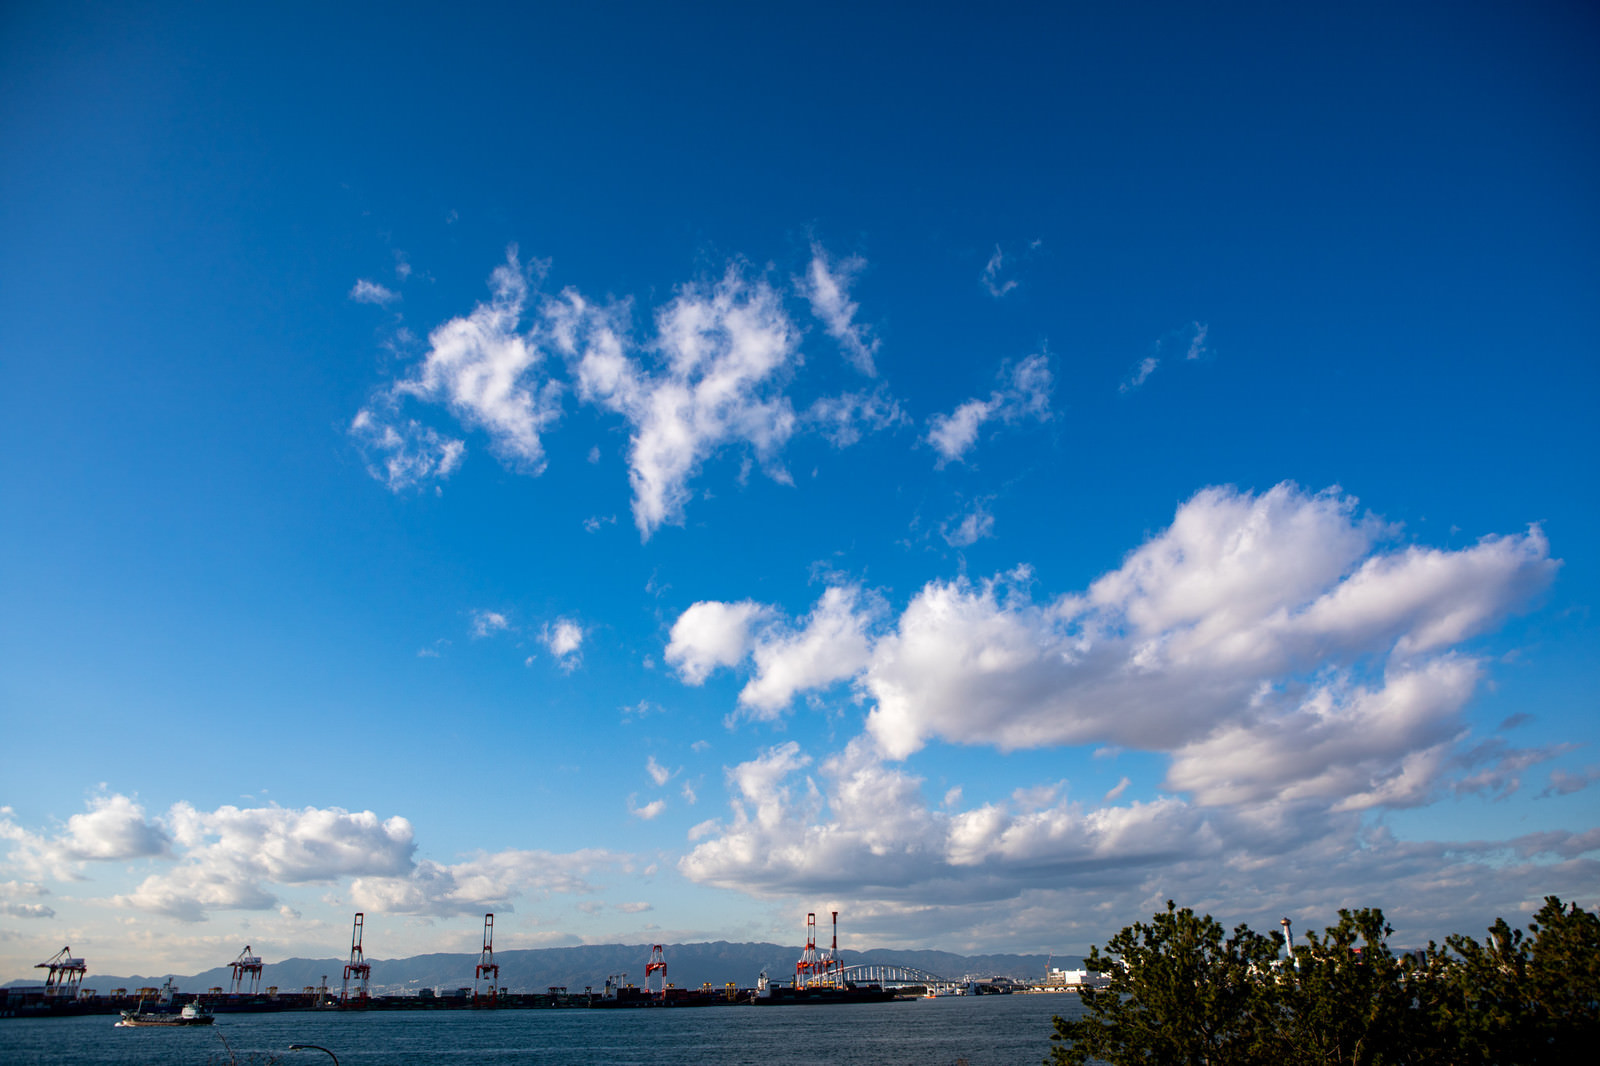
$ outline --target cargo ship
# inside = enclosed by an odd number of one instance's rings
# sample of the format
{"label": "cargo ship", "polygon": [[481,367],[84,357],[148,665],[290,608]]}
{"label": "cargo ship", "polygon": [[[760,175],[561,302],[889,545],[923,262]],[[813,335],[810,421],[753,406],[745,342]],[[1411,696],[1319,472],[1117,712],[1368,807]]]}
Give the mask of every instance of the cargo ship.
{"label": "cargo ship", "polygon": [[817,983],[798,986],[769,980],[767,974],[762,972],[752,1002],[757,1005],[797,1005],[889,1002],[900,998],[896,992],[876,984],[858,984],[853,982]]}
{"label": "cargo ship", "polygon": [[758,1005],[785,1005],[887,1002],[900,998],[897,992],[874,983],[857,983],[843,979],[844,964],[839,955],[837,944],[837,911],[833,911],[833,940],[829,950],[819,951],[816,942],[816,916],[814,912],[807,915],[807,944],[796,966],[796,976],[792,985],[772,980],[762,971],[752,1002]]}
{"label": "cargo ship", "polygon": [[167,1012],[145,1011],[142,1004],[135,1010],[125,1010],[121,1012],[121,1020],[115,1024],[119,1027],[177,1027],[207,1025],[214,1023],[214,1017],[200,1006],[191,1003],[184,1006],[177,1012]]}

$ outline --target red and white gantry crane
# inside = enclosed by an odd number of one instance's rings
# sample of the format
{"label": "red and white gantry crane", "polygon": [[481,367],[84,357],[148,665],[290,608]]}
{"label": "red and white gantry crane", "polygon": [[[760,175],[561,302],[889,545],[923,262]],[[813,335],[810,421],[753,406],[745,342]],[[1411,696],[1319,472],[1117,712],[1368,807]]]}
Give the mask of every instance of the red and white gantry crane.
{"label": "red and white gantry crane", "polygon": [[70,947],[64,947],[57,954],[33,968],[44,968],[48,970],[45,992],[47,998],[62,996],[75,999],[87,969],[85,959],[72,956]]}
{"label": "red and white gantry crane", "polygon": [[[664,949],[662,945],[658,944],[652,946],[650,955],[646,968],[645,990],[647,994],[654,994],[659,998],[665,999],[667,966],[664,956]],[[658,990],[653,988],[652,983],[654,976],[659,973],[660,977],[660,986]]]}
{"label": "red and white gantry crane", "polygon": [[[494,913],[485,913],[483,943],[479,961],[476,967],[473,994],[474,1005],[494,1005],[496,998],[496,991],[499,981],[499,966],[494,960],[492,943],[493,935]],[[489,977],[489,983],[486,1004],[479,992],[479,982],[485,977]]]}
{"label": "red and white gantry crane", "polygon": [[[232,995],[248,994],[255,995],[259,993],[259,987],[264,967],[261,958],[252,954],[252,948],[247,944],[240,955],[231,964],[232,975],[231,990]],[[247,992],[245,986],[247,977],[249,986]]]}
{"label": "red and white gantry crane", "polygon": [[[365,962],[363,948],[364,922],[364,912],[357,912],[354,917],[352,944],[349,961],[344,968],[340,1002],[341,1006],[365,1006],[369,998],[370,964]],[[353,1001],[351,995],[351,978],[356,978],[356,991]]]}

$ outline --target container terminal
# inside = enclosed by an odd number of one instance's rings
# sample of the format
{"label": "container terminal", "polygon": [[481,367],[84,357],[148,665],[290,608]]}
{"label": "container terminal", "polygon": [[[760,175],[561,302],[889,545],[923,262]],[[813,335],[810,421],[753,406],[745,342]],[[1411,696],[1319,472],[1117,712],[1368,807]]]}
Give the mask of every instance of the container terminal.
{"label": "container terminal", "polygon": [[846,965],[837,947],[837,911],[833,912],[832,946],[818,948],[815,912],[807,915],[807,939],[792,980],[771,979],[763,971],[754,987],[702,984],[697,988],[678,987],[668,981],[664,945],[652,945],[644,967],[644,987],[628,983],[628,973],[609,973],[599,987],[588,985],[581,990],[555,985],[542,992],[512,991],[502,985],[493,947],[494,914],[485,914],[482,945],[471,984],[447,989],[426,988],[402,994],[371,994],[372,965],[365,960],[365,915],[354,915],[350,952],[336,988],[324,977],[319,985],[290,990],[263,984],[266,963],[248,944],[230,964],[230,986],[182,992],[168,979],[163,987],[115,988],[105,994],[84,985],[89,965],[67,947],[34,968],[47,971],[44,985],[0,987],[0,1019],[136,1012],[179,1014],[187,1006],[213,1014],[322,1010],[598,1009],[879,1002],[943,996],[1078,990],[1098,983],[1099,974],[1048,969],[1044,983],[1022,983],[1003,977],[949,979],[907,966]]}

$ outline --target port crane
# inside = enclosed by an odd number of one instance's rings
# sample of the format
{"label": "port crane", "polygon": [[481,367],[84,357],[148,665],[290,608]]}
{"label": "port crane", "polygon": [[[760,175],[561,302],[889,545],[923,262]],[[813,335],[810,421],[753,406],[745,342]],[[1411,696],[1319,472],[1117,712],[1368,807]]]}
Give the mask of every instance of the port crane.
{"label": "port crane", "polygon": [[[370,964],[366,963],[363,952],[364,912],[355,912],[351,949],[349,961],[344,968],[340,1002],[341,1006],[365,1006],[369,998]],[[350,986],[352,977],[357,979],[355,999],[351,1003]]]}
{"label": "port crane", "polygon": [[57,954],[33,968],[44,968],[48,970],[45,992],[46,997],[66,996],[75,999],[87,969],[85,959],[78,957],[72,957],[70,947],[64,947]]}
{"label": "port crane", "polygon": [[814,912],[808,912],[807,917],[807,940],[802,954],[796,965],[795,988],[804,988],[819,981],[819,975],[825,971],[825,964],[819,955],[816,943],[816,917]]}
{"label": "port crane", "polygon": [[[660,998],[665,998],[667,965],[664,956],[664,949],[662,945],[658,944],[652,946],[650,956],[646,967],[645,990],[648,995],[653,992]],[[660,990],[652,990],[652,979],[656,973],[660,973]]]}
{"label": "port crane", "polygon": [[[473,994],[474,1006],[494,1005],[499,978],[499,965],[494,961],[492,942],[493,937],[494,913],[485,913],[483,943],[479,961],[476,967]],[[485,976],[489,977],[488,1001],[486,1005],[479,993],[478,984]]]}
{"label": "port crane", "polygon": [[824,983],[832,985],[838,983],[838,974],[844,967],[843,961],[839,954],[837,940],[837,925],[838,911],[834,909],[831,913],[832,921],[832,935],[831,946],[824,959]]}
{"label": "port crane", "polygon": [[805,948],[796,965],[795,987],[834,986],[842,983],[842,975],[845,965],[839,953],[837,938],[837,922],[839,911],[831,911],[832,925],[832,939],[830,948],[825,951],[818,950],[816,939],[816,917],[814,912],[807,914],[807,939]]}
{"label": "port crane", "polygon": [[[264,966],[261,958],[252,954],[252,946],[246,945],[240,955],[231,964],[232,975],[231,990],[232,995],[248,994],[257,996]],[[248,977],[248,992],[244,987]]]}

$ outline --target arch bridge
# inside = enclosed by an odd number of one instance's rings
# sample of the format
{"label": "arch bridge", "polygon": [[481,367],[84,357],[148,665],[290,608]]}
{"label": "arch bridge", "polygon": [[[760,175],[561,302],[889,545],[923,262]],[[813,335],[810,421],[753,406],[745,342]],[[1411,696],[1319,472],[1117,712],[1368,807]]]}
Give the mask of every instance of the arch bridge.
{"label": "arch bridge", "polygon": [[948,979],[913,967],[894,964],[856,964],[833,972],[837,980],[861,983],[874,983],[885,986],[898,985],[949,985],[955,983]]}

